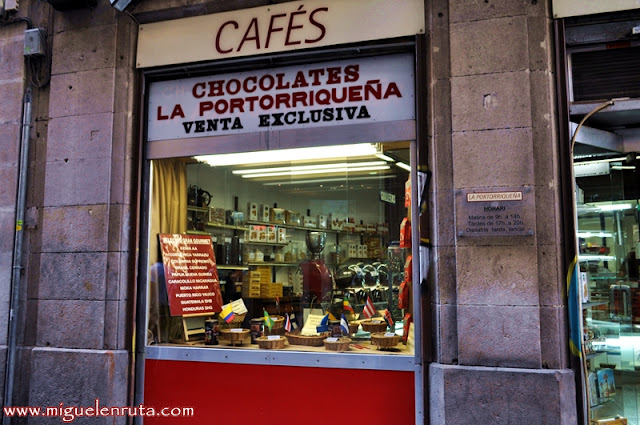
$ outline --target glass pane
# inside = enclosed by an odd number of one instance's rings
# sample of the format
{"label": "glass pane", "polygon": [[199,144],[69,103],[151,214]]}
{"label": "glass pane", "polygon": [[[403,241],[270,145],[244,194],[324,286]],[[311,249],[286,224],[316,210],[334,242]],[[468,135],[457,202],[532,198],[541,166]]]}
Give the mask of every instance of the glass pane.
{"label": "glass pane", "polygon": [[638,425],[638,385],[640,381],[640,293],[638,286],[638,264],[635,253],[640,246],[637,181],[634,168],[621,159],[615,161],[610,159],[597,162],[598,171],[584,174],[585,167],[577,163],[576,168],[579,256],[582,285],[582,302],[584,322],[584,350],[588,383],[587,390],[591,417],[593,420],[620,417],[626,417],[629,424]]}
{"label": "glass pane", "polygon": [[[149,344],[197,344],[230,349],[279,349],[316,352],[328,350],[395,355],[413,355],[410,238],[409,208],[405,207],[405,192],[409,178],[410,142],[367,144],[196,157],[153,161],[151,207]],[[154,240],[160,234],[161,244]]]}

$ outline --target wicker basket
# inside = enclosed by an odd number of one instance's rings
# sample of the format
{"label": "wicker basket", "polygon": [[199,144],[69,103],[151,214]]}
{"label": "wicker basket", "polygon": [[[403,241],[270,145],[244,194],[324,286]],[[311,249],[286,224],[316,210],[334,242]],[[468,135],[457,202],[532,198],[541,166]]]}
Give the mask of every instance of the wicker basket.
{"label": "wicker basket", "polygon": [[285,318],[282,316],[269,316],[275,321],[274,324],[272,326],[272,330],[275,329],[279,329],[284,328],[284,324]]}
{"label": "wicker basket", "polygon": [[265,336],[263,336],[256,339],[258,346],[263,349],[280,349],[284,348],[286,339],[284,337],[280,337],[277,339],[270,339]]}
{"label": "wicker basket", "polygon": [[329,332],[321,333],[317,335],[310,336],[300,335],[298,330],[294,332],[284,334],[287,337],[289,344],[293,345],[316,346],[323,346],[323,340],[329,336]]}
{"label": "wicker basket", "polygon": [[[248,329],[242,329],[238,331],[230,329],[221,329],[220,332],[220,338],[225,341],[229,341],[233,345],[243,344],[245,339],[249,336],[250,330]],[[237,329],[239,328],[234,328]]]}
{"label": "wicker basket", "polygon": [[365,332],[385,332],[387,329],[387,325],[385,321],[380,321],[382,322],[377,323],[372,320],[368,319],[361,322],[362,327]]}
{"label": "wicker basket", "polygon": [[246,312],[242,314],[238,314],[234,315],[234,318],[229,323],[225,322],[225,320],[221,318],[219,318],[219,323],[220,329],[224,329],[241,328],[243,323],[246,316]]}
{"label": "wicker basket", "polygon": [[351,338],[341,337],[336,340],[338,341],[332,341],[326,338],[323,342],[325,347],[328,350],[341,352],[349,350],[349,345],[351,342]]}
{"label": "wicker basket", "polygon": [[371,333],[371,343],[377,346],[378,349],[386,349],[395,347],[401,340],[401,336],[397,335],[389,336],[384,333]]}
{"label": "wicker basket", "polygon": [[360,325],[360,324],[355,322],[351,322],[350,324],[349,322],[349,333],[352,334],[356,334]]}

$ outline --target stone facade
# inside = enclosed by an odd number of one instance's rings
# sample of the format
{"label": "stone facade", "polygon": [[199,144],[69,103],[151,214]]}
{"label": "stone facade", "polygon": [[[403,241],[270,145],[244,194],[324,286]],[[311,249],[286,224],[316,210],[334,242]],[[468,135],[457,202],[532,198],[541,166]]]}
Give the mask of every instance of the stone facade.
{"label": "stone facade", "polygon": [[[557,133],[554,91],[553,34],[549,0],[436,0],[426,3],[428,73],[422,77],[427,90],[428,115],[419,118],[428,128],[426,143],[433,177],[430,190],[433,220],[430,231],[433,246],[430,277],[433,351],[425,390],[426,406],[433,424],[494,423],[503,419],[505,423],[576,424],[576,389],[568,361],[561,253]],[[24,248],[23,292],[19,308],[18,365],[14,393],[15,405],[90,405],[97,396],[104,405],[119,406],[131,403],[131,361],[136,255],[136,199],[138,195],[138,73],[135,69],[136,24],[256,6],[284,1],[174,1],[140,0],[128,13],[120,13],[103,0],[95,7],[63,12],[55,11],[46,3],[33,0],[20,3],[20,13],[47,30],[51,53],[50,84],[35,90],[31,138],[27,227]],[[24,21],[0,26],[0,164],[0,227],[5,235],[13,235],[22,94],[29,76],[22,55]],[[535,235],[511,237],[467,237],[457,235],[453,212],[459,190],[516,187],[534,191]],[[12,239],[0,238],[0,356],[3,365],[6,351]]]}

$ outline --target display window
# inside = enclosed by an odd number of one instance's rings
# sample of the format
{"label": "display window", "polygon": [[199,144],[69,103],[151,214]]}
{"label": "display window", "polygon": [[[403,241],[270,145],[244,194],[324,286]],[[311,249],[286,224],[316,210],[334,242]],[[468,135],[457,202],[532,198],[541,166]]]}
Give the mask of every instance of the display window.
{"label": "display window", "polygon": [[348,354],[414,358],[418,344],[415,323],[417,261],[415,233],[416,154],[415,131],[414,61],[412,54],[396,54],[199,76],[154,82],[149,85],[147,139],[148,190],[147,347],[198,347],[224,353],[226,359],[245,358],[247,351]]}

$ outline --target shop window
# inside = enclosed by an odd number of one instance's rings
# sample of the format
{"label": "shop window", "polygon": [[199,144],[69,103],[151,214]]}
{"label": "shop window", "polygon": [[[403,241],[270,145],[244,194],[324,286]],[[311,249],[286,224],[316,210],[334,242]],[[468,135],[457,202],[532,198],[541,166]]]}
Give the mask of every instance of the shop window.
{"label": "shop window", "polygon": [[365,354],[412,355],[414,345],[411,290],[410,160],[411,140],[390,143],[358,144],[151,160],[150,204],[148,345],[193,345],[229,350],[282,350],[308,352],[340,351]]}

